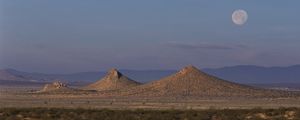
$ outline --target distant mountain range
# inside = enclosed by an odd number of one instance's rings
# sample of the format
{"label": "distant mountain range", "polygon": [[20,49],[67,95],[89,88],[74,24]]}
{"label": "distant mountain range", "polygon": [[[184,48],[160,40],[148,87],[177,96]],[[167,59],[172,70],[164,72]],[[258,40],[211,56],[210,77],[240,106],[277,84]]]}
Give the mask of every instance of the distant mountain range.
{"label": "distant mountain range", "polygon": [[[54,74],[36,73],[32,73],[20,71],[12,69],[2,69],[4,70],[0,70],[0,80],[7,80],[26,81],[38,81],[51,82],[55,80],[65,81],[69,82],[73,81],[73,82],[77,81],[78,82],[94,82],[105,76],[106,72],[102,71],[96,72],[83,72],[68,74]],[[173,70],[121,70],[122,72],[123,73],[140,82],[149,82],[149,81],[158,79],[173,73],[177,71]]]}
{"label": "distant mountain range", "polygon": [[[264,67],[249,65],[240,65],[238,66],[234,66],[230,67],[202,69],[205,72],[223,79],[228,80],[233,82],[250,84],[252,83],[259,84],[274,83],[278,84],[282,83],[286,84],[287,83],[296,83],[300,84],[300,65],[297,65],[285,67]],[[32,73],[19,71],[12,69],[5,69],[0,71],[0,80],[11,81],[16,81],[47,82],[51,82],[57,80],[73,83],[79,82],[88,84],[89,83],[94,82],[98,80],[103,77],[107,73],[103,71],[99,72],[84,72],[69,74],[54,74],[36,73]],[[124,74],[133,79],[139,82],[144,83],[154,80],[160,79],[178,71],[174,70],[119,70]]]}
{"label": "distant mountain range", "polygon": [[241,83],[300,83],[300,65],[297,65],[285,67],[264,67],[249,65],[240,65],[238,66],[226,67],[214,69],[204,69],[204,71],[208,73],[219,77],[228,80]]}

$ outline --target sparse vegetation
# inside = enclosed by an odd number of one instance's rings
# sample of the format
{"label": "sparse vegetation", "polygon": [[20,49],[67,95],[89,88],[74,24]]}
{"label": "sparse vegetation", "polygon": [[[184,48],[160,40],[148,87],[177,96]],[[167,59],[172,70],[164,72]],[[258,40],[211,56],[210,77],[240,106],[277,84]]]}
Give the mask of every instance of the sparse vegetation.
{"label": "sparse vegetation", "polygon": [[214,109],[202,110],[149,110],[144,110],[140,109],[134,110],[113,110],[103,109],[99,110],[93,109],[72,109],[50,108],[2,108],[0,111],[0,120],[21,120],[25,119],[50,120],[102,120],[102,119],[109,120],[184,120],[219,120],[217,119],[226,120],[261,120],[265,119],[280,120],[300,120],[300,109],[296,108],[290,108],[268,109],[262,109],[258,108],[252,109],[230,109],[218,110]]}

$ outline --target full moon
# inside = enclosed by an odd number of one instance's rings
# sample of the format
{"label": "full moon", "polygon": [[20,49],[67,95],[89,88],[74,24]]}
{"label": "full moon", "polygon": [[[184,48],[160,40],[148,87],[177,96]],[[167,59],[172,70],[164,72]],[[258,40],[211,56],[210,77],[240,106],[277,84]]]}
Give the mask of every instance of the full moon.
{"label": "full moon", "polygon": [[233,23],[235,23],[237,25],[242,25],[246,23],[248,18],[248,15],[246,11],[244,10],[238,9],[240,10],[235,10],[232,15],[232,19]]}

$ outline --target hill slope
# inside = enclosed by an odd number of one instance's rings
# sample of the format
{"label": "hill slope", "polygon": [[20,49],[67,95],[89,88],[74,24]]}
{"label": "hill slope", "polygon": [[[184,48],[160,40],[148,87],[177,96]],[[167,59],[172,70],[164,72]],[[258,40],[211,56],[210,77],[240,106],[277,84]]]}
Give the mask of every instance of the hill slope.
{"label": "hill slope", "polygon": [[5,80],[18,81],[22,81],[27,79],[23,76],[19,75],[15,75],[8,70],[4,69],[2,70],[0,70],[0,80]]}
{"label": "hill slope", "polygon": [[275,91],[260,89],[226,81],[213,76],[207,74],[203,72],[192,66],[187,66],[175,74],[171,75],[160,80],[156,81],[129,89],[121,91],[117,94],[121,93],[123,95],[128,96],[163,96],[167,97],[168,96],[175,97],[180,96],[203,97],[249,97],[260,96],[258,97],[272,96],[289,95],[287,92]]}

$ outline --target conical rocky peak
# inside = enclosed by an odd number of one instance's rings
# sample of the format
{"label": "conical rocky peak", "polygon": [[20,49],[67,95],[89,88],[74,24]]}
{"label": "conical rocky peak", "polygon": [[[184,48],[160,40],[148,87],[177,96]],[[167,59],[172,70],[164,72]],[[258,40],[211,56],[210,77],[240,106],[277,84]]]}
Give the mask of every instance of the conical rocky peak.
{"label": "conical rocky peak", "polygon": [[118,70],[114,68],[110,70],[109,70],[105,76],[101,79],[83,88],[84,89],[93,90],[102,91],[109,90],[113,90],[122,89],[139,85],[141,84],[129,78],[118,71]]}
{"label": "conical rocky peak", "polygon": [[120,78],[122,75],[117,69],[113,68],[108,72],[108,76],[112,78]]}

